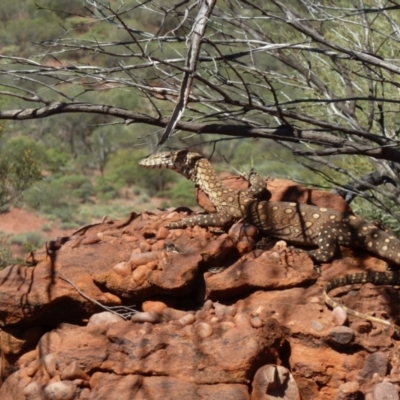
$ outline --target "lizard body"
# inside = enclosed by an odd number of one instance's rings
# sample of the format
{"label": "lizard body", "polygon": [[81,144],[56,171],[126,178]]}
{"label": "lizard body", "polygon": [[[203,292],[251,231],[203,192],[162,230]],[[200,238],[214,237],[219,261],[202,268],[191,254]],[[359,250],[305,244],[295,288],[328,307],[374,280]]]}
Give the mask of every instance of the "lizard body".
{"label": "lizard body", "polygon": [[336,288],[349,285],[364,283],[372,283],[376,285],[400,285],[400,271],[396,271],[376,272],[370,271],[368,272],[346,275],[331,281],[324,287],[323,296],[325,303],[333,308],[339,306],[349,314],[374,322],[375,322],[389,326],[393,326],[396,331],[400,332],[400,326],[393,325],[388,321],[365,314],[340,305],[330,297],[327,295],[330,291]]}

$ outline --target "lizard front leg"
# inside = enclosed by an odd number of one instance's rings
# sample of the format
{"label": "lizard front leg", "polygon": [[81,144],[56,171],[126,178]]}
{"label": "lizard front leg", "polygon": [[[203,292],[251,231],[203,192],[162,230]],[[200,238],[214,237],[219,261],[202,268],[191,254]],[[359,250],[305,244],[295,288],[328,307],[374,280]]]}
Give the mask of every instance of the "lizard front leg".
{"label": "lizard front leg", "polygon": [[192,227],[197,225],[203,227],[224,227],[232,222],[232,218],[226,214],[220,213],[214,213],[212,214],[198,214],[187,217],[179,221],[170,223],[164,226],[170,229],[182,229],[188,227]]}
{"label": "lizard front leg", "polygon": [[246,190],[241,192],[244,196],[255,199],[261,197],[262,195],[266,190],[266,184],[264,179],[258,175],[258,173],[253,169],[251,169],[249,174],[247,178],[244,174],[239,175],[249,181],[250,187]]}
{"label": "lizard front leg", "polygon": [[307,253],[314,262],[321,263],[326,263],[331,261],[335,258],[340,254],[340,248],[337,237],[328,230],[324,230],[318,234],[318,249],[309,251]]}

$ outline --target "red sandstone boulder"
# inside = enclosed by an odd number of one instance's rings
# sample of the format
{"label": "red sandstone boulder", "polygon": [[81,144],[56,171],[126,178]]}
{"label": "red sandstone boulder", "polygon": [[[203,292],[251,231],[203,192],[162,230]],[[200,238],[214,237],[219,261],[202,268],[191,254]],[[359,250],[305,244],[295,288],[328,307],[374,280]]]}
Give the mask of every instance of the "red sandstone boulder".
{"label": "red sandstone boulder", "polygon": [[[289,248],[284,241],[272,241],[268,250],[257,249],[258,234],[254,227],[238,222],[226,233],[198,227],[168,231],[164,226],[166,222],[180,219],[184,213],[167,212],[132,214],[124,221],[105,221],[82,228],[70,237],[56,240],[30,256],[31,267],[15,265],[0,271],[0,333],[2,357],[0,399],[20,400],[175,399],[235,400],[316,399],[348,399],[367,395],[372,399],[396,394],[400,383],[398,342],[391,329],[349,316],[341,309],[332,313],[324,304],[321,294],[327,280],[349,273],[367,270],[384,270],[385,263],[363,253],[344,250],[345,257],[323,266],[321,277],[316,273],[308,254]],[[338,288],[330,294],[351,308],[383,318],[394,319],[399,315],[397,289],[367,285],[357,288]],[[268,180],[267,185],[273,200],[302,201],[343,211],[347,208],[337,195],[308,189],[286,181]]]}

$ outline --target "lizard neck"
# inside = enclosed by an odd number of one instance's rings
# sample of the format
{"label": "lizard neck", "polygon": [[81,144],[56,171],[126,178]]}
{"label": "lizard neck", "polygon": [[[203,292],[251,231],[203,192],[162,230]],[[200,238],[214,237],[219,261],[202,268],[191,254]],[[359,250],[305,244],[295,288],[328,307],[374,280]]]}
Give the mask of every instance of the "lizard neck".
{"label": "lizard neck", "polygon": [[208,160],[203,158],[198,160],[195,165],[191,170],[188,176],[196,185],[199,188],[211,199],[212,199],[217,195],[216,191],[223,189],[229,189],[219,179],[214,169]]}

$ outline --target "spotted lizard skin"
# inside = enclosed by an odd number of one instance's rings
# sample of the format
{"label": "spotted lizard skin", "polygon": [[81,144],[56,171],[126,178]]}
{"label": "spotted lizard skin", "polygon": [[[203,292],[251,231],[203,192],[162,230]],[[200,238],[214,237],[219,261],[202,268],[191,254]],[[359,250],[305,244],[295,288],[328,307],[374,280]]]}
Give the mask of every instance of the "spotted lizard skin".
{"label": "spotted lizard skin", "polygon": [[370,271],[364,273],[350,274],[330,281],[325,287],[323,291],[323,296],[325,303],[333,308],[339,306],[349,314],[374,322],[393,327],[400,334],[400,327],[396,325],[392,324],[388,321],[371,316],[351,309],[344,306],[340,305],[330,297],[327,295],[330,291],[336,288],[349,285],[364,283],[372,283],[378,285],[400,285],[400,271],[393,272],[389,271],[383,272],[376,272]]}
{"label": "spotted lizard skin", "polygon": [[354,247],[363,249],[392,264],[400,264],[400,241],[394,236],[379,229],[375,225],[371,224],[356,216],[339,212],[334,210],[303,204],[284,202],[251,201],[247,204],[246,213],[247,220],[256,226],[262,234],[281,239],[293,244],[309,246],[318,246],[318,249],[307,252],[313,260],[319,263],[328,262],[332,260],[340,254],[340,246]]}
{"label": "spotted lizard skin", "polygon": [[218,212],[211,214],[203,214],[187,217],[178,222],[171,223],[165,226],[168,228],[184,228],[197,225],[205,227],[209,226],[216,227],[225,227],[242,218],[248,203],[253,200],[258,198],[263,194],[266,189],[265,181],[259,175],[252,171],[248,178],[250,186],[246,191],[236,191],[224,185],[218,178],[213,167],[208,160],[198,153],[190,152],[185,150],[170,152],[162,152],[147,158],[140,161],[140,165],[147,168],[162,168],[174,170],[195,183],[207,196]]}

